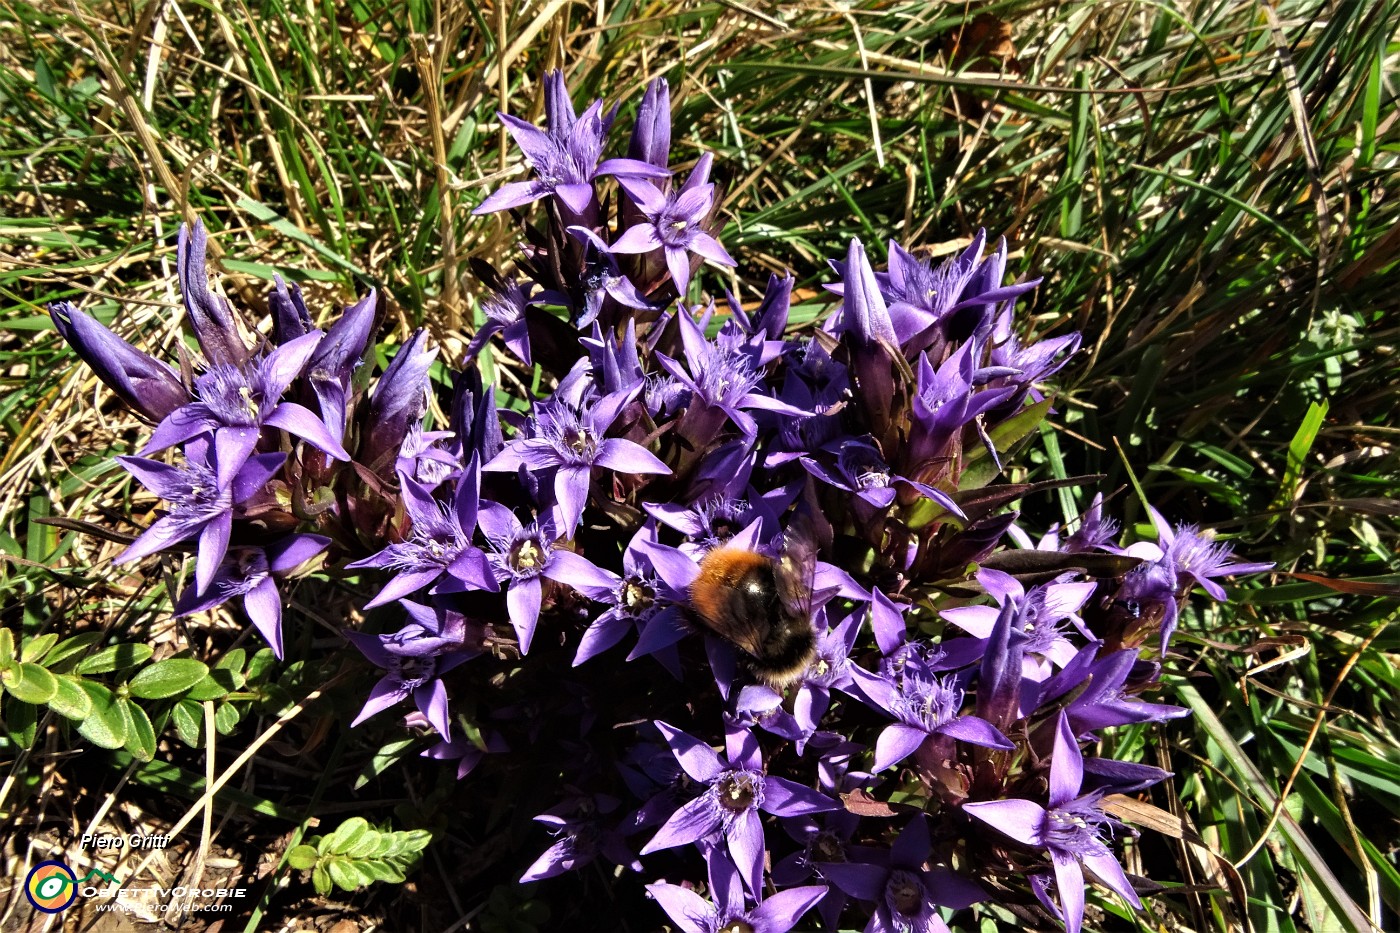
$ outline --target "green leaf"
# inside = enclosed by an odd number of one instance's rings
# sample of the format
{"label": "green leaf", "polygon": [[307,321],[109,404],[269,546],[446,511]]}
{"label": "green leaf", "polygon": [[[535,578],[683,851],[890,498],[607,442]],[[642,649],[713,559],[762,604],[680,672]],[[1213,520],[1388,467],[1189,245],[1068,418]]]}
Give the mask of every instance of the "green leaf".
{"label": "green leaf", "polygon": [[57,676],[57,688],[55,694],[48,702],[49,707],[66,718],[79,721],[86,719],[92,713],[93,705],[90,697],[82,688],[81,683],[78,679],[67,675]]}
{"label": "green leaf", "polygon": [[364,818],[356,816],[348,819],[340,825],[330,838],[328,851],[333,853],[348,854],[353,846],[365,836],[374,832]]}
{"label": "green leaf", "polygon": [[198,701],[213,700],[219,699],[239,688],[233,671],[216,668],[194,685],[186,695],[187,699]]}
{"label": "green leaf", "polygon": [[324,863],[318,862],[313,869],[312,878],[314,888],[321,895],[329,895],[333,889],[334,885]]}
{"label": "green leaf", "polygon": [[93,707],[91,715],[79,725],[80,734],[102,748],[114,749],[123,747],[127,738],[127,720],[113,693],[103,685],[88,681],[81,681],[80,686],[89,696]]}
{"label": "green leaf", "polygon": [[125,747],[134,757],[141,761],[151,761],[155,755],[157,738],[151,721],[145,711],[139,705],[129,700],[123,699],[118,701],[127,726],[127,733]]}
{"label": "green leaf", "polygon": [[30,704],[17,701],[5,705],[5,725],[16,744],[25,749],[32,748],[37,734],[38,708]]}
{"label": "green leaf", "polygon": [[0,628],[0,665],[7,664],[15,659],[14,650],[14,637],[12,632],[7,628]]}
{"label": "green leaf", "polygon": [[26,640],[21,650],[20,657],[22,661],[38,663],[42,660],[58,639],[57,633],[47,633],[31,639]]}
{"label": "green leaf", "polygon": [[1325,399],[1323,401],[1310,403],[1307,414],[1289,444],[1285,472],[1272,507],[1276,509],[1286,508],[1294,502],[1299,484],[1307,461],[1307,457],[1315,441],[1328,410],[1328,405]]}
{"label": "green leaf", "polygon": [[310,869],[316,864],[319,857],[315,848],[309,845],[303,844],[295,847],[287,853],[287,863],[296,870],[305,870]]}
{"label": "green leaf", "polygon": [[[1005,463],[1005,455],[1010,447],[1037,429],[1048,413],[1053,399],[1047,397],[1040,402],[1027,406],[1010,418],[988,431],[994,447]],[[988,484],[1000,473],[985,446],[980,445],[964,453],[963,470],[958,483],[959,489],[979,488]]]}
{"label": "green leaf", "polygon": [[46,655],[47,667],[52,670],[61,663],[87,651],[93,645],[100,641],[104,635],[100,632],[86,632],[63,640]]}
{"label": "green leaf", "polygon": [[201,743],[202,727],[202,706],[191,699],[187,698],[178,702],[172,709],[172,718],[174,722],[177,734],[184,743],[192,747],[199,747]]}
{"label": "green leaf", "polygon": [[208,666],[197,660],[186,658],[170,658],[141,670],[128,684],[131,694],[144,699],[163,699],[183,693],[204,679],[209,671]]}
{"label": "green leaf", "polygon": [[78,673],[87,674],[103,673],[130,668],[142,664],[153,655],[153,648],[143,644],[123,643],[107,647],[83,659],[77,666]]}
{"label": "green leaf", "polygon": [[216,708],[215,717],[215,727],[217,732],[222,735],[229,735],[235,730],[241,717],[240,711],[231,703],[222,703]]}
{"label": "green leaf", "polygon": [[22,662],[15,667],[7,669],[6,673],[12,670],[18,675],[12,679],[0,677],[7,691],[17,699],[24,702],[39,705],[46,704],[57,692],[57,678],[44,668],[34,663]]}

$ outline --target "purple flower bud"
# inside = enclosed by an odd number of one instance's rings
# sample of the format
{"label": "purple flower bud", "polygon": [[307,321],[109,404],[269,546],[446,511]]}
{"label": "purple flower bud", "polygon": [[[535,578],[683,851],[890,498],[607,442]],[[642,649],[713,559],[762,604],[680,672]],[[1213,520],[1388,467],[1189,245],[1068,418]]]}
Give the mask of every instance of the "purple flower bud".
{"label": "purple flower bud", "polygon": [[380,377],[371,397],[357,459],[383,476],[392,470],[394,461],[411,424],[419,422],[425,410],[428,387],[428,372],[437,349],[428,349],[428,332],[419,329],[399,351]]}
{"label": "purple flower bud", "polygon": [[191,400],[175,369],[137,349],[97,321],[68,302],[58,302],[50,305],[48,310],[57,330],[106,385],[124,402],[150,421],[159,421]]}
{"label": "purple flower bud", "polygon": [[177,263],[183,301],[196,338],[207,359],[214,365],[241,366],[251,354],[240,333],[234,311],[227,301],[213,292],[209,285],[205,259],[208,236],[202,221],[197,220],[192,230],[187,224],[182,224],[178,236]]}

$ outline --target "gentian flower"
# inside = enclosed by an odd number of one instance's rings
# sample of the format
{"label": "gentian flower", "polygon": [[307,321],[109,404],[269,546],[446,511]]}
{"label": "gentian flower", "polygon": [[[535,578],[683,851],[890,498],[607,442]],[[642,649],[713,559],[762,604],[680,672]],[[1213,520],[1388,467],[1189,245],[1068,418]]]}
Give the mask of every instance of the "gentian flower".
{"label": "gentian flower", "polygon": [[534,288],[530,285],[511,282],[502,290],[482,300],[481,309],[487,320],[477,331],[468,346],[465,355],[467,360],[474,360],[494,335],[500,332],[506,345],[513,354],[527,366],[533,366],[530,347],[526,309],[531,302],[530,293]]}
{"label": "gentian flower", "polygon": [[139,350],[69,302],[50,303],[48,310],[58,332],[108,387],[129,406],[150,421],[158,422],[190,401],[190,396],[173,368]]}
{"label": "gentian flower", "polygon": [[897,495],[896,483],[916,491],[952,514],[964,519],[966,515],[946,493],[925,484],[895,474],[884,461],[876,447],[868,442],[844,440],[835,446],[835,470],[828,469],[812,457],[802,457],[800,461],[809,473],[831,486],[855,494],[856,498],[873,509],[884,510],[894,503]]}
{"label": "gentian flower", "polygon": [[719,425],[704,417],[706,410],[726,415],[747,436],[754,436],[758,430],[756,422],[742,409],[753,409],[793,416],[808,416],[813,414],[756,391],[763,381],[753,354],[746,348],[721,346],[705,339],[703,332],[689,313],[680,313],[679,324],[689,373],[665,353],[654,354],[662,368],[691,392],[691,403],[686,412],[687,417],[702,419],[704,426],[695,428],[696,438],[710,442]]}
{"label": "gentian flower", "polygon": [[631,630],[643,631],[656,620],[658,625],[681,632],[685,631],[682,605],[688,600],[684,592],[668,591],[657,577],[643,548],[645,544],[656,542],[655,522],[647,522],[634,534],[622,556],[623,574],[621,578],[599,567],[599,573],[610,580],[610,585],[605,587],[580,586],[576,587],[591,599],[605,604],[609,607],[593,620],[582,636],[573,662],[576,666],[613,647]]}
{"label": "gentian flower", "polygon": [[260,454],[238,461],[235,456],[217,456],[214,443],[198,437],[185,446],[185,465],[175,466],[137,456],[118,456],[118,461],[143,484],[172,505],[169,511],[155,522],[112,562],[116,565],[136,560],[196,536],[199,540],[195,574],[196,592],[203,595],[213,582],[229,545],[234,508],[260,493],[286,460],[283,453]]}
{"label": "gentian flower", "polygon": [[450,739],[448,701],[441,675],[480,653],[476,647],[468,644],[465,619],[458,613],[405,602],[411,621],[399,631],[388,635],[373,635],[352,630],[343,633],[371,662],[385,671],[354,721],[353,726],[411,696],[418,709],[444,739]]}
{"label": "gentian flower", "polygon": [[888,864],[876,864],[854,861],[821,863],[818,868],[823,877],[852,897],[876,903],[877,907],[865,929],[865,933],[948,933],[948,928],[935,908],[941,906],[957,909],[982,901],[986,895],[977,884],[945,868],[924,868],[932,847],[924,814],[916,814],[890,847]]}
{"label": "gentian flower", "polygon": [[1042,706],[1081,686],[1086,685],[1063,710],[1076,735],[1128,724],[1158,721],[1189,715],[1189,710],[1172,705],[1149,703],[1124,689],[1138,659],[1137,650],[1127,649],[1098,655],[1100,644],[1096,642],[1083,649],[1058,673],[1043,683],[1038,703]]}
{"label": "gentian flower", "polygon": [[555,469],[554,490],[565,534],[570,537],[577,528],[590,493],[592,470],[596,465],[622,473],[667,474],[671,469],[641,446],[625,439],[604,437],[623,408],[641,388],[637,386],[595,399],[588,395],[577,408],[560,398],[534,406],[538,436],[513,441],[484,467],[484,471],[513,472],[523,466],[530,470]]}
{"label": "gentian flower", "polygon": [[[853,682],[851,671],[853,665],[849,657],[859,632],[864,612],[858,608],[849,613],[836,625],[825,629],[819,622],[815,658],[798,686],[793,703],[793,715],[804,734],[804,739],[798,742],[798,752],[802,753],[806,738],[817,730],[830,705],[830,691],[834,689],[850,692]],[[815,613],[818,619],[826,618],[826,609],[820,609]]]}
{"label": "gentian flower", "polygon": [[527,654],[534,636],[543,597],[542,577],[577,588],[595,587],[604,588],[612,584],[614,576],[599,569],[582,556],[565,549],[554,547],[555,531],[550,523],[522,525],[511,510],[496,503],[482,503],[478,522],[493,550],[489,557],[491,570],[500,584],[506,585],[509,619],[518,636],[521,654]]}
{"label": "gentian flower", "polygon": [[1066,714],[1060,714],[1050,766],[1048,807],[1021,798],[963,804],[963,810],[1023,845],[1045,849],[1050,857],[1067,933],[1079,933],[1084,909],[1084,869],[1139,910],[1142,904],[1103,836],[1118,824],[1102,810],[1102,791],[1093,791],[1082,795],[1083,757]]}
{"label": "gentian flower", "polygon": [[[456,779],[460,781],[472,772],[481,762],[487,754],[503,753],[509,751],[509,747],[497,733],[491,732],[483,735],[482,739],[484,747],[478,745],[465,735],[450,739],[444,739],[421,753],[419,757],[426,757],[444,761],[458,761]],[[413,712],[408,718],[414,718],[423,714]]]}
{"label": "gentian flower", "polygon": [[329,329],[307,363],[305,375],[318,401],[322,418],[331,435],[342,444],[354,370],[362,363],[366,347],[373,334],[376,311],[377,293],[372,288],[365,298],[344,310],[341,316]]}
{"label": "gentian flower", "polygon": [[[620,801],[605,795],[597,795],[576,802],[564,804],[534,818],[538,822],[551,828],[551,833],[558,839],[520,877],[522,883],[554,877],[588,864],[601,855],[613,862],[640,871],[642,866],[633,856],[617,830],[606,825],[602,817],[618,808]],[[572,815],[566,818],[561,811],[573,811]]]}
{"label": "gentian flower", "polygon": [[494,592],[498,589],[483,552],[471,544],[478,517],[480,471],[474,454],[463,475],[458,478],[456,492],[451,506],[439,502],[425,489],[412,480],[406,480],[402,487],[402,500],[411,524],[407,539],[389,545],[374,555],[345,565],[350,569],[367,568],[394,569],[400,572],[364,608],[370,608],[400,599],[436,581],[445,573],[470,588]]}
{"label": "gentian flower", "polygon": [[1062,574],[1053,581],[1026,590],[1014,577],[997,570],[983,569],[977,572],[977,580],[996,601],[997,606],[967,606],[944,610],[941,616],[978,639],[988,639],[997,621],[999,608],[1011,604],[1017,609],[1017,636],[1023,641],[1023,676],[1036,681],[1043,681],[1051,675],[1054,667],[1063,667],[1078,651],[1064,633],[1064,623],[1069,622],[1085,640],[1093,641],[1093,637],[1078,614],[1095,590],[1096,584],[1091,581],[1074,582],[1072,573]]}
{"label": "gentian flower", "polygon": [[241,367],[249,358],[250,352],[240,332],[235,314],[228,302],[210,289],[206,267],[207,232],[201,220],[197,220],[193,226],[182,224],[177,237],[177,269],[186,315],[199,345],[211,366]]}
{"label": "gentian flower", "polygon": [[267,356],[240,364],[214,364],[194,381],[197,400],[171,412],[157,425],[142,455],[161,451],[205,433],[213,433],[220,458],[236,466],[246,460],[257,446],[262,427],[276,427],[303,439],[336,460],[348,461],[350,456],[317,416],[298,403],[280,401],[282,395],[303,371],[323,336],[318,330],[273,349]]}
{"label": "gentian flower", "polygon": [[370,397],[364,431],[357,454],[359,461],[382,475],[391,477],[393,464],[411,425],[420,423],[426,407],[429,370],[437,349],[427,349],[428,335],[426,330],[418,330],[399,350],[380,377]]}
{"label": "gentian flower", "polygon": [[898,720],[883,729],[877,741],[873,771],[878,774],[918,751],[930,737],[941,736],[991,748],[1012,750],[1015,746],[991,724],[973,715],[959,715],[965,692],[952,678],[941,678],[919,667],[905,667],[897,679],[888,674],[877,676],[854,666],[850,668],[856,689],[874,706],[894,716]]}
{"label": "gentian flower", "polygon": [[[588,327],[597,320],[605,301],[610,298],[622,306],[638,310],[651,310],[655,307],[639,293],[635,285],[620,269],[607,244],[593,230],[577,225],[568,227],[569,232],[585,243],[585,271],[582,283],[584,290],[584,307],[574,325],[580,328]],[[628,328],[635,327],[634,319],[628,317]]]}
{"label": "gentian flower", "polygon": [[605,175],[623,175],[656,178],[669,177],[667,169],[632,159],[612,159],[599,164],[605,136],[612,118],[602,116],[603,100],[594,101],[581,116],[574,118],[572,106],[562,88],[562,74],[554,71],[546,80],[546,101],[555,103],[547,108],[547,126],[545,130],[507,114],[498,115],[529,162],[536,176],[532,181],[507,183],[487,197],[472,213],[478,215],[524,206],[548,195],[554,195],[575,215],[586,215],[594,201],[593,179]]}
{"label": "gentian flower", "polygon": [[733,267],[738,264],[705,228],[714,203],[714,185],[707,182],[712,155],[705,152],[683,186],[677,191],[662,194],[655,186],[640,178],[620,176],[618,181],[645,216],[645,221],[629,228],[610,245],[613,254],[640,254],[662,249],[668,269],[680,295],[687,294],[691,271],[690,253],[717,264]]}
{"label": "gentian flower", "polygon": [[656,882],[646,887],[682,933],[788,933],[827,891],[826,886],[805,886],[787,889],[771,895],[755,908],[745,909],[742,900],[729,902],[722,906],[710,903],[691,890],[677,885]]}
{"label": "gentian flower", "polygon": [[193,588],[186,588],[175,606],[175,618],[212,609],[235,596],[242,596],[245,611],[279,660],[284,656],[281,626],[282,614],[281,598],[271,575],[289,573],[327,549],[331,542],[330,538],[312,534],[293,534],[265,547],[235,547],[228,552],[202,596]]}
{"label": "gentian flower", "polygon": [[784,778],[764,774],[762,756],[757,742],[747,729],[727,729],[726,758],[722,758],[705,743],[659,720],[655,725],[661,730],[681,767],[695,781],[707,788],[700,796],[682,806],[641,850],[641,854],[692,843],[717,833],[723,836],[747,889],[756,895],[761,889],[764,843],[759,810],[779,816],[797,816],[839,809],[839,803],[821,793]]}

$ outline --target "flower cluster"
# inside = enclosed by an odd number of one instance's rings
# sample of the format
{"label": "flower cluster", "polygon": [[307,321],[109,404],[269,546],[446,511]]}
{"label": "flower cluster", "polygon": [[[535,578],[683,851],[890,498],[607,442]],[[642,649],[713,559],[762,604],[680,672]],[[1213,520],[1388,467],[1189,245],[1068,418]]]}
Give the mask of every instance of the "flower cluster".
{"label": "flower cluster", "polygon": [[[1092,757],[1101,730],[1186,715],[1150,698],[1180,609],[1195,584],[1222,600],[1217,575],[1259,572],[1192,527],[1171,528],[1154,510],[1160,540],[1122,547],[1098,497],[1073,530],[1031,540],[1010,505],[1053,485],[999,482],[1007,459],[1049,412],[1046,383],[1079,349],[1077,333],[1026,343],[1016,334],[1016,304],[1039,280],[1007,282],[1007,245],[979,235],[943,263],[895,242],[881,272],[856,238],[834,267],[837,304],[810,329],[791,326],[792,278],[771,276],[758,301],[692,302],[703,264],[730,267],[708,153],[681,176],[670,166],[670,89],[658,78],[642,97],[625,157],[603,158],[618,109],[596,100],[579,115],[556,72],[545,77],[544,127],[501,115],[529,164],[530,177],[491,192],[478,214],[538,205],[513,276],[478,262],[486,321],[469,345],[445,426],[424,421],[431,351],[423,333],[404,344],[370,393],[355,371],[373,335],[374,295],[352,307],[325,333],[315,330],[295,288],[276,283],[271,339],[251,338],[206,280],[203,228],[182,231],[179,264],[187,314],[204,354],[192,379],[134,349],[68,304],[52,309],[61,332],[126,402],[157,425],[146,451],[121,462],[170,506],[120,559],[130,561],[197,538],[194,579],[177,609],[190,613],[239,594],[252,620],[281,655],[280,604],[272,579],[322,552],[378,581],[365,606],[394,621],[385,633],[347,632],[347,639],[382,672],[355,723],[409,700],[440,740],[423,754],[457,762],[461,778],[492,755],[526,754],[547,734],[564,744],[547,756],[561,792],[537,818],[554,835],[522,880],[544,879],[598,860],[670,880],[647,888],[678,928],[688,931],[789,931],[810,909],[832,930],[861,918],[867,931],[945,931],[947,913],[994,897],[1044,908],[1078,931],[1089,878],[1136,906],[1140,903],[1113,845],[1126,832],[1105,802],[1168,777],[1152,767]],[[546,393],[501,411],[474,364],[488,352],[539,368]],[[179,446],[176,465],[148,457]]]}

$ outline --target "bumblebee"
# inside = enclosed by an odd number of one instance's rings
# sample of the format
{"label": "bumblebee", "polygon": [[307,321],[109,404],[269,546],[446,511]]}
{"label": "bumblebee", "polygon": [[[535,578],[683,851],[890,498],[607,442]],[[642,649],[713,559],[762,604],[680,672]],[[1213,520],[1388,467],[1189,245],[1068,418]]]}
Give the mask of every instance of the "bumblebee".
{"label": "bumblebee", "polygon": [[698,575],[689,588],[692,613],[708,630],[743,651],[757,679],[779,690],[800,680],[816,655],[816,636],[811,621],[812,582],[816,553],[813,542],[795,522],[783,536],[783,547],[777,559],[740,547],[723,544],[703,556]]}

